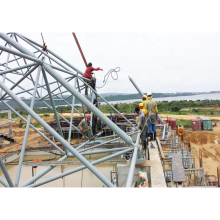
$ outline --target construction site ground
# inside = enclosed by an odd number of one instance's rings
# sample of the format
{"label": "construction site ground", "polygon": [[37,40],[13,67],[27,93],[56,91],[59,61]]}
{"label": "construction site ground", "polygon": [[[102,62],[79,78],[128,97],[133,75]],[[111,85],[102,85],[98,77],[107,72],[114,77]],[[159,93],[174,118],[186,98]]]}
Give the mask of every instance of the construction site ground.
{"label": "construction site ground", "polygon": [[218,127],[213,127],[213,131],[186,131],[183,137],[184,142],[185,146],[188,146],[189,140],[190,137],[191,152],[195,158],[195,167],[199,167],[199,151],[201,148],[202,152],[202,159],[203,163],[204,173],[208,173],[210,175],[217,175],[217,167],[220,167],[220,125],[216,126]]}
{"label": "construction site ground", "polygon": [[[185,146],[188,146],[190,136],[191,151],[195,158],[196,167],[199,167],[199,149],[202,149],[203,153],[203,162],[204,172],[212,175],[216,175],[217,167],[220,167],[220,123],[217,123],[217,127],[214,127],[212,131],[193,131],[190,129],[185,130],[184,139]],[[34,134],[30,135],[29,134],[27,142],[26,149],[31,148],[35,149],[44,147],[46,148],[52,145],[37,133]],[[0,149],[0,156],[3,156],[11,152],[17,151],[21,149],[22,144],[23,140],[23,136],[14,136],[15,143],[8,147]],[[20,122],[20,118],[13,118],[12,120],[13,128],[13,132],[21,131],[25,131],[25,127],[19,128],[18,126]],[[188,119],[195,118],[195,115],[162,115],[160,116],[166,118],[167,116],[171,118]],[[48,114],[50,115],[47,117],[40,116],[48,123],[51,121],[55,120],[53,114]],[[82,141],[77,139],[72,139],[70,144],[76,144]],[[69,117],[71,113],[63,113],[63,116]],[[1,123],[7,123],[7,119],[1,119]],[[7,128],[1,128],[1,132],[7,131]],[[44,131],[43,127],[38,127],[39,131]],[[37,124],[37,123],[33,118],[31,122]],[[220,120],[220,117],[215,116],[214,118]],[[79,114],[75,113],[74,114],[75,117],[79,116]],[[59,146],[59,142],[55,142],[58,146]],[[33,130],[31,127],[29,131]]]}
{"label": "construction site ground", "polygon": [[[40,134],[36,133],[35,134],[29,135],[28,136],[26,147],[26,149],[30,148],[32,149],[36,149],[44,147],[44,148],[51,147],[51,144],[43,138]],[[3,156],[15,151],[19,151],[21,149],[23,141],[24,136],[14,136],[15,143],[10,146],[0,149],[0,156]],[[13,132],[24,131],[25,131],[25,127],[19,128],[20,118],[14,118],[12,119],[12,123],[13,129],[12,127]],[[44,121],[45,121],[48,123],[55,120],[53,115],[51,114],[50,116],[46,117],[42,117]],[[84,140],[78,139],[72,139],[70,143],[73,145],[74,144],[78,144],[76,143],[81,142]],[[1,124],[6,123],[9,121],[6,119],[1,119],[0,122]],[[7,128],[1,128],[1,133],[10,130]],[[32,117],[31,123],[38,124],[38,122],[34,119]],[[36,128],[42,132],[43,133],[44,132],[44,128],[42,127],[40,127]],[[55,143],[59,146],[61,146],[59,142],[52,141]],[[9,141],[5,141],[4,144],[5,145],[10,143]],[[33,127],[28,130],[30,131],[34,131]],[[28,118],[26,117],[25,117],[26,119]]]}

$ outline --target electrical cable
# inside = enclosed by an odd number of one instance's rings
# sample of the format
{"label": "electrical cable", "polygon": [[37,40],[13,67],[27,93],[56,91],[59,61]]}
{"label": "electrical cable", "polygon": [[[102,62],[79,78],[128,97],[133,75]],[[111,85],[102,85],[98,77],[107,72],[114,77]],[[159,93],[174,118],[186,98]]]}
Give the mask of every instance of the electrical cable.
{"label": "electrical cable", "polygon": [[[107,74],[105,74],[103,82],[104,83],[103,86],[99,87],[95,87],[98,88],[103,88],[107,82],[108,79],[111,73],[111,76],[113,80],[117,80],[118,78],[118,72],[120,71],[120,67],[116,67],[115,69],[110,69]],[[116,78],[113,77],[113,73],[117,74],[116,75]]]}

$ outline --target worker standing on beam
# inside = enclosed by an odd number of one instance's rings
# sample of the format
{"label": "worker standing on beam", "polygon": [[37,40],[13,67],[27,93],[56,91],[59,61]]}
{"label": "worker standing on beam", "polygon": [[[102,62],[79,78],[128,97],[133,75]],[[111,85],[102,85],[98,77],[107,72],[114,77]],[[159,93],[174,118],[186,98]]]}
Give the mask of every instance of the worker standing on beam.
{"label": "worker standing on beam", "polygon": [[[150,141],[155,140],[156,140],[156,122],[158,118],[158,111],[156,102],[152,100],[152,96],[153,97],[151,92],[148,92],[147,95],[148,100],[145,104],[145,113],[147,120],[149,136],[150,136]],[[154,133],[154,137],[153,135]]]}
{"label": "worker standing on beam", "polygon": [[142,112],[138,106],[137,108],[136,106],[135,111],[138,116],[138,121],[137,126],[139,130],[140,128],[141,132],[141,133],[143,144],[144,149],[146,150],[146,146],[147,146],[146,142],[147,134],[147,127],[144,112],[143,114],[143,110]]}
{"label": "worker standing on beam", "polygon": [[[91,79],[92,83],[92,85],[91,85],[94,90],[96,90],[96,78],[93,76],[91,75],[93,74],[92,71],[95,70],[95,71],[99,70],[103,71],[103,69],[101,69],[98,67],[99,68],[94,68],[92,67],[92,63],[89,63],[84,74],[83,73],[83,77],[90,79]],[[86,86],[85,91],[86,98],[88,98],[88,89]]]}

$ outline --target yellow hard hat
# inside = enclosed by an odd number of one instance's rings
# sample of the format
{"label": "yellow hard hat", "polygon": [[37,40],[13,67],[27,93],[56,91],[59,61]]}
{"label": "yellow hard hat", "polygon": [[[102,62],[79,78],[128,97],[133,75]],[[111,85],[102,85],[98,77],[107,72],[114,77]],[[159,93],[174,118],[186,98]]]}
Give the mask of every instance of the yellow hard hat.
{"label": "yellow hard hat", "polygon": [[147,96],[145,95],[143,95],[142,98],[145,97],[147,100]]}
{"label": "yellow hard hat", "polygon": [[143,106],[143,103],[139,103],[139,106]]}

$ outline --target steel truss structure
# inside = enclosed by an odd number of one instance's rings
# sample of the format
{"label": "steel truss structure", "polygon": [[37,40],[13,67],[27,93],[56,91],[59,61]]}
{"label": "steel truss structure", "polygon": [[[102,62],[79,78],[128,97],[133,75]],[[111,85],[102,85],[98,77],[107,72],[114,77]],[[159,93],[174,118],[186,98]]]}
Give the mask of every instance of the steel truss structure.
{"label": "steel truss structure", "polygon": [[[22,119],[26,124],[26,128],[23,141],[15,182],[13,182],[0,156],[0,166],[7,181],[0,177],[0,183],[7,187],[37,187],[87,168],[103,182],[107,187],[115,187],[103,174],[94,167],[94,165],[128,152],[132,152],[132,156],[130,169],[125,187],[131,187],[133,178],[136,160],[142,156],[139,146],[140,134],[140,130],[138,133],[136,143],[133,143],[131,136],[136,132],[125,133],[88,100],[81,94],[82,90],[89,86],[93,95],[98,93],[90,86],[90,81],[82,76],[82,72],[71,64],[49,49],[48,50],[38,43],[18,33],[0,33],[0,79],[0,101],[9,109]],[[32,128],[44,138],[58,150],[62,156],[58,161],[63,161],[70,157],[75,157],[84,165],[41,181],[40,178],[53,169],[56,165],[49,166],[45,170],[21,184],[20,179],[25,151],[28,136],[28,132],[30,127]],[[86,118],[84,106],[91,110],[91,123],[93,113],[105,123],[115,134],[115,139],[101,142],[101,144],[95,145],[85,150],[79,150],[85,145],[92,142],[88,134],[86,137],[88,140],[82,143],[75,149],[70,143],[72,128],[81,133],[79,129],[73,125],[73,112],[76,111],[82,116]],[[105,152],[113,152],[113,154],[97,160],[91,163],[84,157],[85,151],[99,147],[107,143],[116,141],[121,138],[128,146],[126,147],[106,150]],[[35,102],[41,102],[48,108],[52,109],[57,123],[59,132],[57,132],[51,127],[34,111]],[[61,101],[65,104],[71,107],[71,117],[70,121],[56,111],[55,101]],[[32,117],[41,125],[58,141],[63,145],[64,151],[59,147],[34,126],[31,122]],[[69,133],[68,140],[64,139],[60,123],[59,116],[69,124]],[[27,121],[10,103],[9,100],[14,100],[20,107],[28,113]],[[99,95],[100,98],[125,119],[128,124],[135,127],[130,121],[102,97]],[[78,111],[75,107],[75,101],[76,97],[81,102],[83,110],[83,114]],[[29,106],[20,98],[23,96],[31,96],[31,104]],[[65,93],[72,98],[72,103],[68,103]],[[109,137],[103,137],[104,140]]]}

